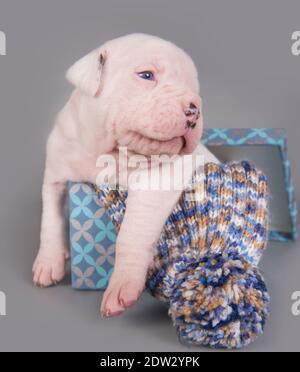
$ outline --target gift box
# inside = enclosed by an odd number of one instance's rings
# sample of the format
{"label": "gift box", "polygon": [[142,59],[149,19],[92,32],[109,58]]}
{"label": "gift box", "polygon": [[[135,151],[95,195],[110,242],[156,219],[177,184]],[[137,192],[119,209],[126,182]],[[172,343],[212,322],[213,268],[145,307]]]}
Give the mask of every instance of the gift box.
{"label": "gift box", "polygon": [[[247,159],[254,163],[266,173],[269,182],[270,194],[269,206],[270,210],[270,240],[285,241],[295,240],[298,234],[297,227],[297,209],[291,175],[291,168],[288,156],[286,135],[284,129],[267,129],[205,129],[203,134],[202,141],[216,156],[222,163]],[[114,266],[114,261],[116,233],[109,216],[99,201],[94,186],[88,183],[79,183],[69,182],[69,223],[72,277],[72,288],[86,290],[105,289],[107,285]]]}
{"label": "gift box", "polygon": [[72,287],[78,289],[105,289],[114,266],[114,259],[116,235],[112,222],[97,198],[97,194],[93,185],[86,183],[77,183],[69,182],[69,230],[71,258]]}

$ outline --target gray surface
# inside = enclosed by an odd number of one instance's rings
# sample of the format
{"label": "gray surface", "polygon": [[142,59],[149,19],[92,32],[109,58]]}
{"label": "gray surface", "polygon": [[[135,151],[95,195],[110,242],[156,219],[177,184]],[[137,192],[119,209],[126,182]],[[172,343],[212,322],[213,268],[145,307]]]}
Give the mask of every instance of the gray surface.
{"label": "gray surface", "polygon": [[[300,173],[297,164],[300,155],[299,144],[300,125],[299,121],[300,57],[291,56],[291,33],[299,28],[300,5],[298,1],[205,1],[112,0],[108,1],[35,1],[0,0],[0,29],[7,33],[7,57],[0,56],[0,119],[1,123],[0,166],[1,171],[0,214],[0,289],[7,294],[7,317],[0,317],[0,350],[28,350],[163,351],[187,350],[178,343],[164,308],[150,297],[144,296],[135,309],[119,319],[101,320],[96,312],[101,294],[73,292],[68,284],[42,291],[31,285],[31,265],[38,247],[41,204],[40,193],[43,171],[45,141],[55,115],[66,99],[71,89],[63,79],[66,68],[75,60],[107,39],[131,32],[141,31],[160,35],[185,47],[195,60],[200,74],[207,127],[286,127],[297,195],[299,200]],[[300,289],[300,243],[289,244],[271,244],[262,265],[272,298],[272,312],[264,336],[246,350],[300,351],[300,319],[291,314],[291,293]]]}

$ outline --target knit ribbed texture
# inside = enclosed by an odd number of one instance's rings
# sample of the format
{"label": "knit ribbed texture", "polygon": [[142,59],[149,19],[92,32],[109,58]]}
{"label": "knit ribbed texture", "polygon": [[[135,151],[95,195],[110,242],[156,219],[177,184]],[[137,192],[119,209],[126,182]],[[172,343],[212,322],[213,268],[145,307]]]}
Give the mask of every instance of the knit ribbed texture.
{"label": "knit ribbed texture", "polygon": [[[204,179],[200,171],[194,173],[190,189],[183,192],[179,201],[166,222],[156,247],[154,267],[148,275],[147,287],[155,297],[169,303],[169,312],[181,340],[187,343],[196,344],[219,348],[239,348],[247,345],[263,332],[264,324],[269,312],[269,297],[263,278],[259,272],[257,266],[267,243],[268,230],[267,191],[267,181],[265,175],[247,161],[238,163],[222,164],[207,163],[204,168]],[[108,211],[117,230],[119,229],[125,212],[127,192],[112,190],[107,187],[98,190],[99,197]]]}

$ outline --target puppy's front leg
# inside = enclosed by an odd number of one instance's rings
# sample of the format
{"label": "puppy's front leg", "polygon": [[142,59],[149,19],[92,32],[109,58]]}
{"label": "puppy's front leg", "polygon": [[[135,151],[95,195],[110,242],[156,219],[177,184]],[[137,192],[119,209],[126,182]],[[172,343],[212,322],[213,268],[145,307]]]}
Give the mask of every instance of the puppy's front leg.
{"label": "puppy's front leg", "polygon": [[101,314],[105,316],[111,316],[118,315],[135,303],[144,289],[147,272],[153,260],[153,250],[166,220],[180,196],[181,192],[175,191],[135,191],[129,190],[126,205],[126,211],[118,236],[116,244],[116,259],[114,271],[110,280],[109,285],[103,296],[101,307]]}
{"label": "puppy's front leg", "polygon": [[65,262],[69,255],[67,245],[65,224],[66,224],[64,209],[66,192],[66,182],[55,182],[47,179],[47,170],[42,192],[43,206],[40,241],[40,248],[33,266],[33,280],[36,285],[43,287],[47,287],[58,282],[63,279],[65,271]]}

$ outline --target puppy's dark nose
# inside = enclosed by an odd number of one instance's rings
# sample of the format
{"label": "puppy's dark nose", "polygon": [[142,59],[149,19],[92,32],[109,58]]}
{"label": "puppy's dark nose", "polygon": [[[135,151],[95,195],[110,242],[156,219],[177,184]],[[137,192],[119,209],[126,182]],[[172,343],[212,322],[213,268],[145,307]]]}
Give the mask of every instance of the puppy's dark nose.
{"label": "puppy's dark nose", "polygon": [[185,112],[185,116],[190,120],[187,120],[186,124],[187,128],[195,128],[197,121],[199,117],[199,110],[195,104],[191,102],[189,105],[189,107],[183,112]]}
{"label": "puppy's dark nose", "polygon": [[188,108],[186,109],[185,110],[185,115],[188,117],[195,116],[197,115],[199,111],[197,107],[194,103],[190,103]]}
{"label": "puppy's dark nose", "polygon": [[193,121],[187,120],[186,125],[187,129],[188,128],[194,129],[195,128],[197,123],[195,122],[197,121]]}

